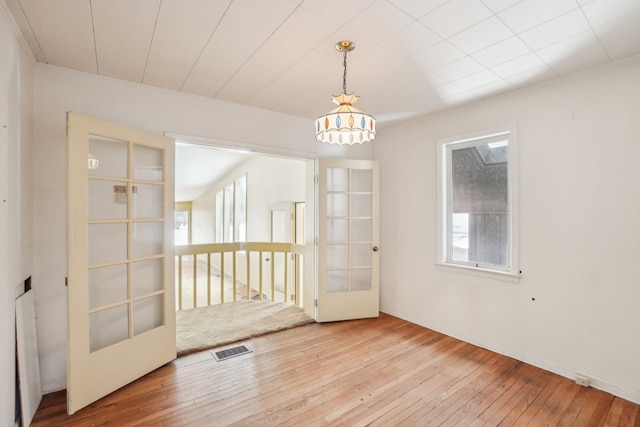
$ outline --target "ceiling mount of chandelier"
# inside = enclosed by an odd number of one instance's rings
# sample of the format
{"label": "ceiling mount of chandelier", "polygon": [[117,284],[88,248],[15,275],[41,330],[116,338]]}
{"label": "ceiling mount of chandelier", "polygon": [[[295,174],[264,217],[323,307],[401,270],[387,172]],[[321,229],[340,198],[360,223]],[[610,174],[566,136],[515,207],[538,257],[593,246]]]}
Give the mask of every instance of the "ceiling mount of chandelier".
{"label": "ceiling mount of chandelier", "polygon": [[333,102],[338,106],[316,120],[316,140],[324,143],[344,145],[361,144],[365,142],[371,141],[375,138],[376,130],[375,118],[353,106],[359,98],[355,93],[347,94],[346,86],[347,66],[347,53],[351,51],[355,48],[355,44],[349,41],[342,41],[336,44],[336,49],[343,53],[343,64],[344,68],[343,77],[343,92],[339,95],[333,97]]}

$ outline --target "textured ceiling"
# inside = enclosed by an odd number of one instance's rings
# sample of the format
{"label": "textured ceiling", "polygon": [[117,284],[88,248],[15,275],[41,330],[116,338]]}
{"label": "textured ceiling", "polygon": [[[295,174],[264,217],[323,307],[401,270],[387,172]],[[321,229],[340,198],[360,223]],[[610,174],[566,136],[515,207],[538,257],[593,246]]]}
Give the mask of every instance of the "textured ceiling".
{"label": "textured ceiling", "polygon": [[[5,1],[37,62],[314,119],[332,108],[331,97],[342,91],[343,58],[334,45],[341,40],[352,40],[357,48],[348,55],[347,89],[361,96],[358,106],[378,119],[378,129],[396,123],[617,60],[640,52],[640,0],[0,0]],[[177,151],[176,200],[193,200],[210,184],[245,159],[247,155],[179,145]]]}
{"label": "textured ceiling", "polygon": [[314,119],[333,107],[329,98],[342,90],[342,55],[334,49],[338,40],[351,40],[358,46],[348,57],[347,90],[361,95],[359,107],[376,117],[380,127],[492,95],[614,61],[640,52],[640,0],[78,0],[5,0],[34,55],[39,62]]}

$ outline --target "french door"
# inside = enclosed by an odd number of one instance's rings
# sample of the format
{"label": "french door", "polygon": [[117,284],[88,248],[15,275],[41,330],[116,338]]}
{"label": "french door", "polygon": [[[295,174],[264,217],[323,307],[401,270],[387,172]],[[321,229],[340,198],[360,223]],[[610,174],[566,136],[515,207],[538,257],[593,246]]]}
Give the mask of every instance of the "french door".
{"label": "french door", "polygon": [[89,117],[69,113],[67,119],[68,147],[68,339],[67,396],[68,414],[72,413],[168,362],[176,357],[173,233],[174,183],[174,143],[171,139]]}
{"label": "french door", "polygon": [[379,222],[378,218],[379,206],[379,188],[378,163],[374,161],[331,159],[319,159],[316,164],[317,178],[317,276],[315,320],[319,322],[375,317],[379,316]]}

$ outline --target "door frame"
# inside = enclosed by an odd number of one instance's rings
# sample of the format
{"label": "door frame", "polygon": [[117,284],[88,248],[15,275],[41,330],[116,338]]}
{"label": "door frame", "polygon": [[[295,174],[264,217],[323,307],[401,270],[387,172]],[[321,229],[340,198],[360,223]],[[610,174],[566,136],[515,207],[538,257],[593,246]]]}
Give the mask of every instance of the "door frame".
{"label": "door frame", "polygon": [[[301,301],[304,312],[310,317],[317,321],[317,306],[318,274],[317,270],[318,264],[318,244],[317,179],[317,162],[320,158],[318,153],[307,151],[261,145],[235,141],[231,144],[224,140],[177,133],[166,132],[165,135],[170,137],[177,141],[183,141],[215,148],[240,151],[244,150],[268,156],[280,156],[305,160],[305,222],[304,226],[305,238],[304,269]],[[339,158],[346,160],[353,160],[346,158]]]}

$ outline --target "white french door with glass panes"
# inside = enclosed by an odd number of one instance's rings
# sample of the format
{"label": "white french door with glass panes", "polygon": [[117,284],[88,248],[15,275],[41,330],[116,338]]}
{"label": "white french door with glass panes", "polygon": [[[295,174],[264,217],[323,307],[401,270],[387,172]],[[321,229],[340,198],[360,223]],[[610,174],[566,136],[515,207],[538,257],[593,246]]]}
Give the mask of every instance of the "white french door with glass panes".
{"label": "white french door with glass panes", "polygon": [[176,357],[173,230],[174,190],[174,143],[171,139],[89,117],[69,113],[67,118],[69,167],[68,198],[68,328],[67,404],[69,415],[171,360]]}
{"label": "white french door with glass panes", "polygon": [[379,190],[378,163],[374,161],[330,159],[319,159],[317,163],[318,183],[317,193],[318,219],[317,225],[318,241],[318,279],[316,291],[316,320],[321,322],[373,317],[379,316],[379,223],[378,219],[379,203]]}

